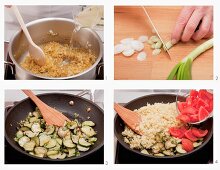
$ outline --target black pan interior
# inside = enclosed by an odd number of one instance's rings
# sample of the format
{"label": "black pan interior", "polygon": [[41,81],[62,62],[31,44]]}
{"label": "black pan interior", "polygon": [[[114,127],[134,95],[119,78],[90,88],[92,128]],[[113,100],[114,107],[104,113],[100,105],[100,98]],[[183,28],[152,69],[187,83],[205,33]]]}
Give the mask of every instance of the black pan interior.
{"label": "black pan interior", "polygon": [[[209,131],[205,138],[204,139],[204,143],[200,146],[192,151],[192,152],[175,156],[157,157],[140,153],[140,151],[136,150],[130,148],[129,145],[124,142],[123,137],[121,134],[124,130],[124,123],[122,119],[117,114],[115,117],[114,124],[115,122],[115,134],[118,140],[122,146],[131,151],[143,156],[147,157],[151,157],[160,159],[161,158],[162,159],[186,156],[186,155],[191,154],[202,148],[202,147],[206,145],[212,136],[213,126],[213,120],[211,119],[203,123],[199,126],[202,129],[206,129]],[[147,105],[147,103],[151,104],[158,103],[171,103],[176,101],[176,95],[172,94],[151,94],[153,95],[149,95],[138,98],[131,101],[125,105],[125,107],[131,110],[139,109],[140,108],[146,105]],[[185,101],[185,97],[181,96],[179,96],[178,99],[180,101]]]}
{"label": "black pan interior", "polygon": [[[68,94],[58,93],[50,93],[46,94],[38,95],[41,100],[50,106],[55,108],[60,111],[64,114],[70,119],[74,119],[74,113],[80,114],[78,120],[82,121],[87,120],[89,116],[91,121],[95,122],[96,126],[94,128],[97,133],[97,137],[98,139],[96,143],[91,147],[89,151],[80,153],[80,156],[76,157],[67,158],[63,159],[66,160],[79,159],[88,155],[97,150],[103,146],[104,136],[104,117],[103,110],[98,106],[92,102],[88,100],[78,96]],[[28,113],[34,111],[36,106],[29,98],[27,98],[18,103],[13,107],[9,111],[6,115],[5,124],[5,136],[10,145],[20,152],[32,157],[39,159],[48,160],[54,161],[48,158],[41,158],[35,157],[29,154],[22,149],[13,139],[15,136],[16,131],[16,127],[18,127],[18,122],[25,119],[27,117]],[[73,106],[69,105],[69,101],[75,101]],[[87,108],[91,108],[91,112],[87,112]],[[58,159],[55,161],[64,161]]]}

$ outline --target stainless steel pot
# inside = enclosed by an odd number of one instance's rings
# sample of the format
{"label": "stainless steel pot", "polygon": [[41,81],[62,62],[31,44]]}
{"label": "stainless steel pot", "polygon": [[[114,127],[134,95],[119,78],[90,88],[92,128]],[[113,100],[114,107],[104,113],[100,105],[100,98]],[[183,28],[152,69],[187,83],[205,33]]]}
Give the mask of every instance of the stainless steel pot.
{"label": "stainless steel pot", "polygon": [[[15,66],[15,74],[16,79],[75,79],[95,79],[96,75],[96,69],[103,55],[103,44],[100,38],[95,31],[89,28],[81,28],[77,33],[73,33],[73,31],[76,26],[73,20],[62,18],[46,18],[37,20],[27,23],[27,27],[34,42],[39,45],[39,44],[46,43],[52,41],[69,44],[71,37],[75,45],[79,45],[83,47],[88,47],[88,43],[92,45],[89,48],[96,54],[97,58],[96,62],[89,68],[83,72],[74,76],[57,78],[51,78],[38,75],[32,73],[26,70],[20,66],[20,63],[26,55],[28,50],[28,43],[26,38],[21,30],[17,32],[11,40],[9,44],[9,55]],[[56,34],[50,34],[51,30]]]}

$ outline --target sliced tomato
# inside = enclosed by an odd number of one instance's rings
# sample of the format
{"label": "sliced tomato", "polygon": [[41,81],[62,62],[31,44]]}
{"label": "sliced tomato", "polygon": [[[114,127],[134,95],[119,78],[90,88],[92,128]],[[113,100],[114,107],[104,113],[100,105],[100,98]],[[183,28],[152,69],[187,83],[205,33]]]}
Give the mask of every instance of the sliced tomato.
{"label": "sliced tomato", "polygon": [[190,123],[194,123],[199,121],[199,119],[198,114],[193,114],[195,115],[189,115],[190,119]]}
{"label": "sliced tomato", "polygon": [[194,99],[196,99],[192,96],[190,96],[186,98],[186,102],[188,106],[191,106],[193,102]]}
{"label": "sliced tomato", "polygon": [[199,116],[199,121],[203,120],[209,116],[209,112],[202,106],[199,108],[198,118]]}
{"label": "sliced tomato", "polygon": [[207,107],[206,109],[209,113],[213,111],[213,100],[210,100],[209,105],[208,109]]}
{"label": "sliced tomato", "polygon": [[208,134],[208,130],[203,130],[193,127],[191,130],[193,135],[198,138],[201,138],[207,135]]}
{"label": "sliced tomato", "polygon": [[179,138],[183,138],[184,136],[184,132],[179,128],[175,127],[171,127],[170,129],[169,127],[169,131],[172,136]]}
{"label": "sliced tomato", "polygon": [[194,90],[191,90],[190,92],[190,96],[197,97],[198,95],[198,91]]}
{"label": "sliced tomato", "polygon": [[184,133],[185,137],[194,142],[198,140],[196,136],[194,136],[190,128],[189,130],[188,130]]}
{"label": "sliced tomato", "polygon": [[209,101],[210,100],[207,96],[207,90],[201,89],[200,91],[199,89],[198,97],[204,100],[205,101]]}
{"label": "sliced tomato", "polygon": [[206,92],[206,96],[210,99],[208,100],[213,100],[213,94],[207,91]]}
{"label": "sliced tomato", "polygon": [[183,138],[182,141],[182,146],[184,150],[188,152],[192,151],[194,147],[193,148],[193,144],[189,139]]}
{"label": "sliced tomato", "polygon": [[183,126],[179,128],[183,133],[184,134],[189,128],[188,127],[184,125],[185,126]]}
{"label": "sliced tomato", "polygon": [[181,112],[187,105],[187,103],[185,102],[178,102],[178,105],[177,103],[179,111]]}
{"label": "sliced tomato", "polygon": [[187,115],[179,114],[176,118],[180,120],[185,123],[189,123],[190,121],[190,117]]}
{"label": "sliced tomato", "polygon": [[198,109],[202,106],[206,108],[210,106],[205,102],[205,101],[200,98],[199,98],[197,102],[196,108],[198,108]]}
{"label": "sliced tomato", "polygon": [[181,114],[186,115],[197,114],[198,112],[199,111],[195,108],[191,106],[186,106],[188,107],[184,108],[182,112],[181,113]]}

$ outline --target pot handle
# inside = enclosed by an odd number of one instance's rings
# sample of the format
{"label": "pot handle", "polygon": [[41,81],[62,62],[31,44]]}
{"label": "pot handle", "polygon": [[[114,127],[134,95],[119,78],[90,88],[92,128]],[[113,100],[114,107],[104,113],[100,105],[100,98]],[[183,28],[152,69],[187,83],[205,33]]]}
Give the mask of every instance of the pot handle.
{"label": "pot handle", "polygon": [[104,62],[102,62],[98,64],[97,67],[96,75],[99,76],[100,76],[102,68],[104,71]]}
{"label": "pot handle", "polygon": [[4,64],[8,66],[11,70],[12,75],[13,75],[17,74],[15,72],[15,67],[14,63],[8,61],[4,61]]}

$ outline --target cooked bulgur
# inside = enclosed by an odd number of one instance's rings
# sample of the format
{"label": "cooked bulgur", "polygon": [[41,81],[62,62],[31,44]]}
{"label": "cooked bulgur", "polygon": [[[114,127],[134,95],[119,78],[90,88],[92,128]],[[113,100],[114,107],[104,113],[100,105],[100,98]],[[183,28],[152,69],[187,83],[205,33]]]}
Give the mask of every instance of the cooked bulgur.
{"label": "cooked bulgur", "polygon": [[31,56],[27,56],[21,64],[22,67],[31,72],[35,74],[47,77],[65,77],[75,75],[80,73],[84,71],[90,67],[94,64],[96,60],[96,56],[91,52],[87,49],[79,48],[72,48],[67,44],[61,44],[57,42],[51,42],[43,44],[42,43],[41,47],[45,54],[46,58],[46,63],[44,66],[40,66],[35,63],[33,58]]}
{"label": "cooked bulgur", "polygon": [[176,115],[177,117],[178,113],[176,109],[176,103],[166,103],[168,104],[160,103],[156,103],[152,105],[148,104],[138,109],[133,111],[140,113],[142,121],[141,122],[138,128],[139,130],[143,132],[142,136],[138,135],[132,131],[129,127],[125,126],[125,128],[122,134],[124,137],[124,142],[128,143],[132,149],[137,149],[141,151],[146,150],[154,151],[155,147],[159,148],[158,143],[160,143],[161,144],[156,137],[159,135],[159,140],[165,140],[165,141],[171,138],[170,134],[169,133],[169,128],[172,127],[180,126],[182,125],[180,121],[176,120]]}

